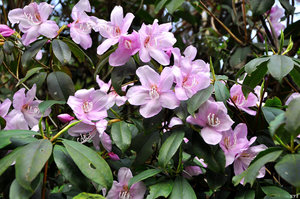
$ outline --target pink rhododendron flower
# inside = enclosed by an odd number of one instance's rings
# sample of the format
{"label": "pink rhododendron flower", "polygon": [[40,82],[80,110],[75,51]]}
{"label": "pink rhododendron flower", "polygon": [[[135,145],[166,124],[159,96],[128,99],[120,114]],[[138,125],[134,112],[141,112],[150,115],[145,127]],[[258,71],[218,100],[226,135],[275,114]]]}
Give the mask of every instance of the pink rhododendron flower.
{"label": "pink rhododendron flower", "polygon": [[51,109],[47,109],[43,115],[39,110],[38,106],[42,101],[38,100],[34,100],[36,92],[36,85],[34,84],[32,88],[25,94],[25,88],[22,88],[14,94],[13,99],[13,104],[14,110],[13,110],[6,116],[7,124],[6,129],[29,129],[28,126],[32,128],[39,123],[39,120],[42,116],[45,117],[49,115],[51,111]]}
{"label": "pink rhododendron flower", "polygon": [[[240,174],[248,168],[251,162],[256,156],[259,152],[263,151],[268,148],[265,145],[261,144],[262,145],[253,146],[244,151],[237,155],[237,156],[234,162],[234,171],[235,175],[239,175]],[[265,173],[265,167],[262,167],[259,171],[257,178],[261,178],[264,177]],[[242,184],[244,183],[244,179],[242,179],[240,183]]]}
{"label": "pink rhododendron flower", "polygon": [[242,91],[242,86],[238,84],[236,84],[232,86],[230,90],[231,99],[234,101],[228,100],[228,103],[233,106],[234,106],[233,101],[235,104],[239,109],[244,111],[250,115],[256,115],[256,111],[250,109],[249,107],[253,107],[256,106],[257,102],[259,102],[259,100],[253,93],[249,93],[247,100],[245,97]]}
{"label": "pink rhododendron flower", "polygon": [[272,7],[270,11],[270,20],[273,26],[274,30],[277,35],[275,36],[279,36],[281,32],[281,30],[285,28],[285,25],[284,25],[280,23],[280,19],[282,18],[284,14],[284,10],[276,5],[277,6]]}
{"label": "pink rhododendron flower", "polygon": [[197,176],[203,173],[200,167],[198,166],[188,166],[186,167],[185,167],[183,171],[182,176],[188,179],[192,179],[193,176]]}
{"label": "pink rhododendron flower", "polygon": [[[121,96],[116,93],[111,85],[111,80],[107,83],[103,82],[99,77],[97,74],[96,79],[96,80],[100,88],[100,90],[106,93],[108,93],[108,101],[106,107],[107,109],[111,108],[115,103],[117,106],[121,106],[127,101],[127,97],[125,96]],[[125,91],[128,85],[122,87],[122,91],[126,92]],[[111,90],[109,93],[109,89],[111,88]]]}
{"label": "pink rhododendron flower", "polygon": [[73,7],[71,17],[75,21],[68,25],[70,28],[70,35],[74,42],[80,45],[82,48],[87,49],[91,47],[92,45],[92,40],[90,36],[91,31],[92,27],[96,25],[94,19],[89,16],[85,13],[87,12],[91,12],[91,8],[90,4],[88,0],[81,0]]}
{"label": "pink rhododendron flower", "polygon": [[236,126],[234,130],[230,130],[223,132],[223,136],[222,140],[219,144],[222,149],[224,152],[226,160],[226,167],[231,164],[232,164],[236,157],[244,151],[248,149],[251,144],[256,140],[256,137],[252,137],[248,142],[247,135],[247,128],[246,124],[242,123]]}
{"label": "pink rhododendron flower", "polygon": [[225,106],[222,102],[214,102],[209,100],[200,106],[198,113],[195,114],[195,117],[191,116],[187,117],[186,121],[192,124],[195,124],[200,126],[203,127],[200,133],[202,137],[207,144],[215,145],[219,143],[222,139],[223,131],[229,130],[233,123],[232,119],[228,116],[226,107]]}
{"label": "pink rhododendron flower", "polygon": [[57,116],[59,120],[63,123],[66,123],[71,121],[75,119],[74,117],[68,114],[61,114]]}
{"label": "pink rhododendron flower", "polygon": [[0,101],[0,116],[3,118],[6,116],[10,108],[12,102],[10,101],[12,100],[6,99],[5,99],[2,104]]}
{"label": "pink rhododendron flower", "polygon": [[111,160],[118,161],[120,160],[119,156],[116,154],[112,152],[109,152],[108,155],[109,156]]}
{"label": "pink rhododendron flower", "polygon": [[103,20],[98,20],[96,27],[96,28],[104,38],[107,38],[103,43],[98,46],[97,50],[97,54],[101,55],[105,52],[113,45],[114,45],[119,42],[120,37],[123,35],[127,35],[128,30],[133,20],[134,16],[132,13],[127,13],[125,17],[123,19],[123,8],[120,6],[115,6],[111,13],[110,17],[111,21],[107,22]]}
{"label": "pink rhododendron flower", "polygon": [[181,119],[177,117],[172,117],[168,126],[170,128],[171,128],[177,125],[182,125],[183,123]]}
{"label": "pink rhododendron flower", "polygon": [[142,85],[140,86],[134,86],[130,88],[127,92],[127,97],[130,104],[135,105],[141,105],[140,109],[140,113],[143,117],[148,118],[158,114],[161,111],[162,107],[170,109],[174,109],[179,106],[180,103],[171,89],[173,82],[173,76],[171,70],[171,68],[167,67],[162,70],[161,76],[146,64],[145,66],[139,67],[136,72],[139,78]]}
{"label": "pink rhododendron flower", "polygon": [[112,53],[109,57],[109,64],[112,66],[121,66],[125,64],[125,63],[129,61],[130,57],[138,52],[140,48],[140,44],[139,35],[138,33],[134,31],[132,34],[128,35],[124,35],[120,36],[119,43],[118,47],[115,52]]}
{"label": "pink rhododendron flower", "polygon": [[4,37],[8,37],[12,35],[12,33],[13,35],[15,31],[10,28],[6,25],[2,24],[0,24],[0,34]]}
{"label": "pink rhododendron flower", "polygon": [[144,199],[144,195],[146,191],[146,187],[143,182],[138,182],[134,184],[129,188],[128,185],[129,180],[133,177],[131,170],[127,168],[123,167],[119,169],[118,174],[118,183],[117,181],[113,181],[113,183],[112,187],[108,193],[109,194],[105,197],[108,199]]}
{"label": "pink rhododendron flower", "polygon": [[[110,152],[112,148],[112,142],[110,136],[104,132],[107,126],[108,122],[104,119],[92,124],[88,124],[83,122],[77,124],[69,129],[68,132],[71,136],[80,136],[80,142],[83,143],[87,142],[91,140],[93,141],[93,143],[94,147],[98,150],[100,149],[99,144],[101,141],[102,146],[108,151]],[[76,121],[71,122],[72,123]]]}
{"label": "pink rhododendron flower", "polygon": [[99,90],[94,90],[94,88],[90,88],[92,89],[82,89],[77,91],[74,96],[70,96],[67,102],[67,103],[72,109],[77,118],[85,123],[93,125],[94,122],[104,119],[107,115],[107,112],[106,107],[108,98],[106,93],[103,92]]}
{"label": "pink rhododendron flower", "polygon": [[170,58],[166,52],[167,51],[171,48],[172,48],[176,41],[175,37],[174,37],[173,33],[169,32],[168,31],[172,28],[171,23],[167,23],[159,25],[158,26],[158,21],[159,20],[155,19],[152,25],[147,25],[143,24],[141,28],[138,32],[140,36],[141,50],[140,48],[139,55],[140,59],[145,63],[150,61],[151,57],[157,61],[159,63],[163,65],[168,65],[170,62]]}
{"label": "pink rhododendron flower", "polygon": [[285,103],[285,105],[287,105],[294,99],[300,97],[300,94],[298,93],[295,93],[291,94],[288,98]]}
{"label": "pink rhododendron flower", "polygon": [[196,93],[200,90],[207,88],[210,84],[209,65],[202,60],[197,60],[193,61],[197,53],[197,49],[192,46],[188,46],[184,52],[185,57],[178,58],[180,56],[174,57],[176,66],[175,64],[172,68],[172,71],[174,75],[176,84],[175,91],[176,97],[180,100],[186,100],[192,97]]}
{"label": "pink rhododendron flower", "polygon": [[19,8],[11,10],[8,14],[8,18],[12,25],[19,23],[19,29],[24,33],[22,37],[22,41],[24,45],[28,45],[36,40],[39,35],[42,35],[49,38],[53,38],[56,36],[59,29],[58,25],[53,21],[47,20],[53,9],[53,6],[49,4],[44,2],[39,4],[33,2],[23,8],[23,9]]}

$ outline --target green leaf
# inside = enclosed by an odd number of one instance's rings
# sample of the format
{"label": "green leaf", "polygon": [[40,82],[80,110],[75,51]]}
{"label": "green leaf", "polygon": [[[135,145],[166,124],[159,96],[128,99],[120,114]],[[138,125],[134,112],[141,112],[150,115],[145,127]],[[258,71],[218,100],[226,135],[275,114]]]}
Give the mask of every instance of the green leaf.
{"label": "green leaf", "polygon": [[33,86],[31,85],[36,84],[37,88],[41,88],[45,81],[47,76],[47,72],[40,72],[36,74],[31,78],[31,79],[27,81],[28,85],[29,85]]}
{"label": "green leaf", "polygon": [[167,181],[169,182],[164,182],[158,183],[149,187],[150,189],[150,193],[147,197],[146,199],[155,199],[159,197],[162,197],[167,198],[170,194],[173,188],[173,182],[171,181]]}
{"label": "green leaf", "polygon": [[283,77],[285,77],[294,67],[294,63],[292,59],[286,56],[280,55],[274,55],[272,56],[271,56],[270,60],[268,63],[268,70],[273,77],[279,81],[281,81]]}
{"label": "green leaf", "polygon": [[35,142],[33,142],[23,147],[22,150],[18,156],[16,160],[16,178],[19,184],[24,188],[28,190],[32,190],[31,186],[30,186],[32,181],[36,178],[42,169],[49,158],[52,152],[52,144],[49,140],[43,139]]}
{"label": "green leaf", "polygon": [[288,15],[293,15],[295,10],[295,7],[290,4],[288,0],[279,0],[280,3],[285,10]]}
{"label": "green leaf", "polygon": [[20,152],[22,148],[23,147],[19,147],[17,148],[5,156],[1,159],[0,160],[0,176],[9,168],[16,159]]}
{"label": "green leaf", "polygon": [[11,144],[10,138],[11,139],[13,137],[19,138],[23,138],[35,135],[39,135],[40,134],[34,131],[24,130],[3,130],[1,131],[0,132],[0,149],[10,144]]}
{"label": "green leaf", "polygon": [[275,165],[275,169],[278,174],[286,181],[292,185],[296,187],[300,187],[300,166],[299,168],[300,162],[300,154],[287,154]]}
{"label": "green leaf", "polygon": [[48,40],[49,39],[43,39],[41,40],[40,40],[34,43],[30,48],[26,50],[22,56],[21,61],[24,67],[27,67],[32,58],[36,55],[41,48],[45,45]]}
{"label": "green leaf", "polygon": [[235,199],[254,199],[255,197],[255,191],[253,190],[247,190],[249,191],[238,192],[236,196],[235,195]]}
{"label": "green leaf", "polygon": [[300,68],[297,66],[293,68],[293,69],[290,73],[291,76],[294,82],[295,82],[298,87],[300,87]]}
{"label": "green leaf", "polygon": [[211,84],[208,88],[204,89],[199,91],[188,100],[187,101],[187,107],[188,111],[192,116],[196,110],[206,101],[207,101],[213,92],[214,88]]}
{"label": "green leaf", "polygon": [[129,188],[134,184],[138,182],[142,181],[146,179],[156,175],[161,172],[163,171],[159,169],[148,169],[144,171],[135,176],[129,180],[128,185]]}
{"label": "green leaf", "polygon": [[275,96],[275,97],[271,99],[267,99],[264,106],[269,107],[275,107],[280,108],[282,107],[282,103],[280,99],[279,98]]}
{"label": "green leaf", "polygon": [[273,197],[279,197],[283,199],[290,199],[290,194],[286,191],[278,187],[274,186],[265,186],[261,187],[263,192],[268,196]]}
{"label": "green leaf", "polygon": [[206,177],[207,183],[210,189],[214,191],[216,191],[224,185],[228,177],[229,176],[223,173],[217,173],[210,170],[207,170],[206,173]]}
{"label": "green leaf", "polygon": [[166,3],[168,0],[156,0],[155,6],[155,10],[154,11],[156,15],[162,8]]}
{"label": "green leaf", "polygon": [[75,90],[75,88],[71,78],[65,73],[60,71],[56,71],[49,74],[47,78],[47,84],[49,92],[49,93],[54,100],[65,101],[67,101],[69,96],[74,94]]}
{"label": "green leaf", "polygon": [[172,14],[186,1],[184,0],[171,0],[166,6],[167,9],[170,14]]}
{"label": "green leaf", "polygon": [[286,128],[292,135],[297,136],[299,133],[300,121],[299,123],[300,113],[300,98],[297,98],[293,100],[289,103],[287,110],[285,114],[286,120]]}
{"label": "green leaf", "polygon": [[125,152],[128,147],[130,146],[131,142],[132,132],[131,134],[130,127],[133,124],[129,124],[123,121],[120,122],[117,122],[112,124],[111,133],[113,141],[116,143],[117,147],[121,149],[123,153],[124,152]]}
{"label": "green leaf", "polygon": [[266,163],[274,161],[280,156],[283,151],[279,148],[269,148],[259,153],[256,158],[252,161],[249,167],[242,173],[238,175],[233,177],[232,181],[235,187],[236,186],[237,186],[244,177],[244,185],[248,183],[252,184],[250,185],[252,186],[259,172],[259,171]]}
{"label": "green leaf", "polygon": [[10,187],[9,196],[9,198],[14,199],[29,199],[34,193],[41,184],[42,180],[42,176],[40,175],[33,181],[32,186],[32,191],[25,189],[18,183],[16,179],[13,181]]}
{"label": "green leaf", "polygon": [[10,41],[5,41],[4,45],[3,46],[3,51],[7,54],[11,54],[12,53],[14,48],[14,44]]}
{"label": "green leaf", "polygon": [[67,140],[63,140],[63,143],[71,157],[82,173],[87,177],[97,183],[101,186],[105,188],[109,188],[112,184],[113,180],[112,173],[109,166],[103,158],[96,152],[90,148],[80,143],[72,141]]}
{"label": "green leaf", "polygon": [[277,108],[269,107],[264,106],[263,108],[262,106],[262,111],[267,122],[270,124],[270,122],[274,120],[277,116],[285,112],[283,111],[282,110]]}
{"label": "green leaf", "polygon": [[28,79],[33,75],[42,69],[44,68],[42,67],[36,67],[34,68],[33,68],[27,71],[26,76],[19,81],[16,86],[16,87],[20,85]]}
{"label": "green leaf", "polygon": [[222,101],[226,103],[227,100],[229,99],[230,95],[228,88],[223,83],[219,81],[216,81],[214,85],[215,95],[217,101]]}
{"label": "green leaf", "polygon": [[245,65],[245,70],[248,75],[252,75],[250,74],[255,71],[259,65],[265,62],[269,61],[270,57],[262,57],[260,58],[256,58],[252,60]]}
{"label": "green leaf", "polygon": [[11,137],[10,139],[11,143],[11,147],[17,147],[29,144],[29,143],[37,141],[39,139],[30,136],[28,137]]}
{"label": "green leaf", "polygon": [[238,47],[230,58],[229,62],[231,67],[236,68],[241,68],[245,63],[248,56],[249,55],[251,55],[251,49],[248,45],[247,47]]}
{"label": "green leaf", "polygon": [[40,103],[38,107],[39,107],[40,112],[43,113],[49,108],[53,105],[56,104],[60,104],[62,105],[66,103],[65,101],[48,100],[46,101],[44,101]]}
{"label": "green leaf", "polygon": [[272,137],[274,136],[276,132],[279,128],[281,126],[285,123],[285,114],[284,112],[280,114],[275,117],[276,118],[272,120],[269,124],[269,130]]}
{"label": "green leaf", "polygon": [[82,192],[83,193],[81,193],[76,196],[72,198],[75,199],[105,199],[105,197],[102,197],[104,196],[98,194],[94,194]]}
{"label": "green leaf", "polygon": [[0,49],[0,64],[1,66],[4,59],[4,54],[2,49]]}
{"label": "green leaf", "polygon": [[82,191],[88,191],[91,187],[91,185],[88,179],[83,175],[74,162],[70,156],[65,148],[59,145],[55,145],[53,153],[54,160],[58,168],[65,178],[72,184]]}
{"label": "green leaf", "polygon": [[245,96],[247,97],[249,93],[253,91],[253,90],[263,79],[268,70],[266,64],[267,66],[267,62],[264,62],[260,65],[259,65],[255,71],[250,74],[252,75],[249,75],[248,73],[243,82],[242,90]]}
{"label": "green leaf", "polygon": [[193,189],[189,183],[188,183],[186,179],[185,179],[181,176],[176,178],[174,184],[173,189],[171,194],[170,199],[197,199],[196,195]]}
{"label": "green leaf", "polygon": [[184,137],[184,132],[182,131],[176,131],[172,132],[171,136],[168,137],[162,145],[159,151],[158,160],[158,164],[165,168],[168,163],[176,152],[179,147],[181,144]]}
{"label": "green leaf", "polygon": [[258,16],[263,14],[269,10],[270,10],[274,3],[274,0],[262,0],[264,1],[258,0],[250,0],[250,4],[251,8],[252,11],[254,16]]}
{"label": "green leaf", "polygon": [[5,128],[6,124],[6,120],[4,118],[0,116],[0,130]]}
{"label": "green leaf", "polygon": [[66,64],[66,63],[70,62],[71,57],[71,53],[70,49],[66,43],[58,39],[54,39],[52,42],[52,46],[53,52],[56,57],[62,64]]}

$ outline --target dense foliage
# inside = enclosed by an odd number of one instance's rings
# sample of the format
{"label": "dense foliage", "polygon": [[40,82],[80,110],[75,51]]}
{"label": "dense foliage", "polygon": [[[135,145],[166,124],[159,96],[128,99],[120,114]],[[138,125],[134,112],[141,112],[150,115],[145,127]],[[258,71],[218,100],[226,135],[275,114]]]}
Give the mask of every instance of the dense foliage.
{"label": "dense foliage", "polygon": [[109,1],[67,0],[37,1],[14,0],[2,2],[0,36],[0,198],[53,198],[74,198],[141,199],[168,198],[172,199],[219,198],[253,199],[268,198],[299,198],[300,192],[300,68],[299,49],[300,45],[299,24],[296,8],[299,2],[294,0],[220,0],[216,1],[152,0]]}

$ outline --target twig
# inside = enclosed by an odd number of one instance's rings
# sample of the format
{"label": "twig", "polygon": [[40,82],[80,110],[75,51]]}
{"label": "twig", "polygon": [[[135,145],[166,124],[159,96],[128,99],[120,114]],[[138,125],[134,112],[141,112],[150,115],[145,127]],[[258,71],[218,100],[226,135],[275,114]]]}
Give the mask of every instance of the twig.
{"label": "twig", "polygon": [[[269,76],[265,77],[267,78],[266,83],[265,82],[263,92],[260,97],[260,101],[258,109],[256,115],[256,120],[255,118],[256,123],[257,124],[259,116],[260,115],[261,109],[263,98],[264,95],[268,86],[269,78],[270,80]],[[256,127],[257,125],[254,126]]]}
{"label": "twig", "polygon": [[242,5],[243,19],[244,25],[245,39],[246,44],[248,41],[247,26],[246,15],[245,4],[245,0],[242,1]]}
{"label": "twig", "polygon": [[289,86],[296,92],[299,93],[299,91],[288,81],[285,77],[284,79]]}
{"label": "twig", "polygon": [[263,26],[268,37],[271,43],[274,47],[276,47],[275,43],[271,34],[267,26],[264,18],[262,17],[264,16],[260,16],[260,18],[262,25]]}
{"label": "twig", "polygon": [[265,170],[270,174],[268,175],[271,175],[275,181],[276,182],[281,186],[282,186],[278,179],[273,175],[272,174],[265,166]]}
{"label": "twig", "polygon": [[44,168],[44,174],[42,188],[42,199],[45,199],[46,195],[46,183],[47,177],[48,165],[48,161],[47,161]]}

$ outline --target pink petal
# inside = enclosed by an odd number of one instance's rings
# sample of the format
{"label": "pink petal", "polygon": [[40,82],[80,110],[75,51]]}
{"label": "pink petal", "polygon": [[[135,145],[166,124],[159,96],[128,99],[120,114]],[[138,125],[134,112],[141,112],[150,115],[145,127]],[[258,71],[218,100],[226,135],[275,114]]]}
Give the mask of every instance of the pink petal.
{"label": "pink petal", "polygon": [[123,20],[123,21],[122,29],[121,30],[122,34],[126,34],[135,16],[131,13],[127,13]]}
{"label": "pink petal", "polygon": [[109,64],[112,66],[121,66],[127,63],[129,60],[131,56],[131,54],[124,50],[122,50],[118,48],[118,49],[109,56]]}
{"label": "pink petal", "polygon": [[[93,131],[94,129],[95,131],[95,126],[93,125],[87,124],[83,122],[81,122],[77,124],[69,129],[68,132],[71,136],[79,136],[81,134],[85,134]],[[76,121],[75,119],[74,121],[70,122],[72,123]]]}
{"label": "pink petal", "polygon": [[114,25],[119,26],[117,27],[121,28],[123,19],[123,8],[120,6],[115,6],[111,13],[110,20],[111,18],[111,23]]}
{"label": "pink petal", "polygon": [[142,86],[135,86],[128,89],[126,96],[127,97],[130,104],[135,105],[143,105],[147,103],[147,102],[151,100],[149,93],[149,90],[146,89]]}
{"label": "pink petal", "polygon": [[191,45],[187,47],[184,52],[185,57],[189,59],[190,60],[194,60],[197,54],[197,49],[193,46]]}
{"label": "pink petal", "polygon": [[6,116],[9,110],[12,103],[9,99],[5,99],[2,104],[0,102],[0,116],[2,117]]}
{"label": "pink petal", "polygon": [[101,55],[109,49],[110,47],[118,42],[118,39],[113,39],[109,38],[105,40],[98,46],[97,50],[97,54]]}
{"label": "pink petal", "polygon": [[63,123],[66,123],[71,121],[75,119],[75,118],[68,114],[61,114],[56,117]]}
{"label": "pink petal", "polygon": [[53,9],[54,6],[51,5],[45,2],[43,2],[38,5],[38,10],[42,21],[46,21],[50,15],[52,13]]}
{"label": "pink petal", "polygon": [[136,70],[136,73],[139,78],[141,83],[144,87],[151,88],[152,85],[157,85],[159,84],[160,78],[159,74],[150,67],[147,65],[140,67]]}
{"label": "pink petal", "polygon": [[57,36],[57,32],[59,29],[58,25],[53,21],[49,20],[44,22],[40,25],[39,32],[40,34],[48,38],[55,38],[53,37]]}
{"label": "pink petal", "polygon": [[133,184],[130,189],[130,195],[132,198],[133,199],[144,199],[144,195],[146,191],[146,187],[144,183],[143,182],[140,182]]}
{"label": "pink petal", "polygon": [[161,94],[160,93],[160,97],[159,100],[162,107],[170,109],[174,109],[178,107],[180,105],[180,101],[176,98],[175,93],[174,94],[171,90],[170,92],[165,92]]}
{"label": "pink petal", "polygon": [[20,110],[21,111],[23,106],[26,102],[25,92],[25,88],[22,88],[20,89],[14,94],[13,99],[13,106],[16,110]]}
{"label": "pink petal", "polygon": [[171,88],[173,84],[174,77],[173,76],[172,69],[170,67],[166,67],[166,69],[165,67],[161,73],[160,82],[158,86],[160,91],[169,91]]}
{"label": "pink petal", "polygon": [[101,136],[100,134],[100,140],[103,147],[109,152],[112,150],[112,141],[109,135],[104,132],[103,132]]}
{"label": "pink petal", "polygon": [[132,174],[131,170],[129,168],[123,167],[119,169],[118,174],[118,179],[119,183],[126,185],[127,185],[129,180],[133,177]]}
{"label": "pink petal", "polygon": [[204,140],[207,144],[215,145],[219,143],[222,139],[222,134],[219,132],[211,128],[207,127],[206,127],[201,130],[201,135]]}
{"label": "pink petal", "polygon": [[169,65],[170,61],[170,59],[168,55],[163,51],[152,47],[149,48],[149,53],[152,58],[156,60],[156,61],[162,65]]}
{"label": "pink petal", "polygon": [[39,26],[32,26],[29,30],[28,29],[24,35],[23,33],[22,40],[23,44],[26,46],[27,46],[31,43],[35,41],[40,34],[39,33]]}
{"label": "pink petal", "polygon": [[123,190],[123,184],[116,182],[118,181],[113,181],[113,183],[112,187],[108,193],[108,196],[107,194],[106,199],[118,199],[119,197],[120,192]]}
{"label": "pink petal", "polygon": [[15,8],[17,9],[14,9],[10,11],[9,10],[8,17],[9,20],[12,24],[12,26],[17,23],[20,23],[20,21],[26,21],[24,22],[28,21],[28,20],[24,14],[23,9],[19,8]]}
{"label": "pink petal", "polygon": [[161,111],[162,107],[159,101],[160,100],[151,100],[146,104],[142,105],[140,108],[140,113],[143,117],[148,118],[152,117],[156,115]]}
{"label": "pink petal", "polygon": [[86,11],[84,12],[91,12],[91,7],[89,1],[90,0],[80,0],[74,7],[75,9],[75,6],[77,10],[82,12]]}

